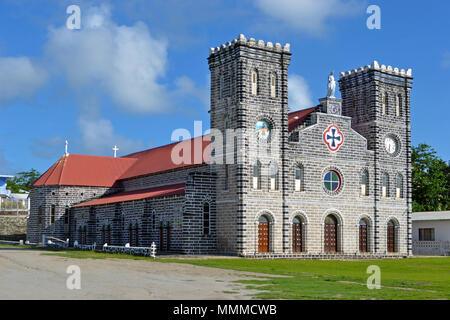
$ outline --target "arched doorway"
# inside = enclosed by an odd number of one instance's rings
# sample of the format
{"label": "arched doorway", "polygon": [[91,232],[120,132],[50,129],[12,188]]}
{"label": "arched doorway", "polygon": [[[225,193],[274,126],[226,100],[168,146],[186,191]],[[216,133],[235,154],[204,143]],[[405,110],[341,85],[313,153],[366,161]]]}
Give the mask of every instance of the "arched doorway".
{"label": "arched doorway", "polygon": [[303,252],[303,225],[302,220],[298,217],[294,217],[292,226],[292,230],[293,234],[292,235],[292,241],[293,249],[292,247],[293,252]]}
{"label": "arched doorway", "polygon": [[359,251],[363,253],[369,252],[368,251],[368,223],[366,219],[361,219],[359,223]]}
{"label": "arched doorway", "polygon": [[330,253],[339,251],[338,250],[338,238],[337,240],[338,230],[337,221],[336,217],[332,215],[328,215],[325,219],[324,228],[324,251]]}
{"label": "arched doorway", "polygon": [[396,252],[397,250],[395,241],[396,239],[396,226],[394,222],[395,221],[390,220],[387,225],[387,251],[390,252]]}
{"label": "arched doorway", "polygon": [[270,224],[269,219],[265,216],[263,215],[259,218],[258,223],[258,252],[262,253],[267,252],[269,252],[269,248],[270,230]]}

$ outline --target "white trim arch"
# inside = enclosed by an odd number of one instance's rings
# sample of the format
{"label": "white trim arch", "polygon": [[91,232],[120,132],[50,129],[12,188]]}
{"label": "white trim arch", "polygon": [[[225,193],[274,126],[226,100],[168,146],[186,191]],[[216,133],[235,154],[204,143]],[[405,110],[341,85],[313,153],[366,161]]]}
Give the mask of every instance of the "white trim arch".
{"label": "white trim arch", "polygon": [[270,221],[270,223],[276,223],[276,220],[274,215],[271,210],[265,209],[261,209],[263,210],[258,211],[254,218],[254,223],[257,224],[260,217],[261,216],[265,214],[267,215]]}

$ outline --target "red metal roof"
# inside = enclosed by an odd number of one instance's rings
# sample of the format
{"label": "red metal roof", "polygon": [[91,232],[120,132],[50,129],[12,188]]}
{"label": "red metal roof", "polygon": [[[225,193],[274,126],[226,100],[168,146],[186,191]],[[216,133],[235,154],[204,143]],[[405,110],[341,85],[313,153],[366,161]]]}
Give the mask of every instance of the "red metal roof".
{"label": "red metal roof", "polygon": [[82,186],[111,187],[116,186],[118,178],[131,166],[138,160],[130,158],[118,158],[86,155],[70,154],[68,156],[64,156],[57,161],[54,165],[32,184],[32,187],[38,186],[59,185]]}
{"label": "red metal roof", "polygon": [[289,113],[288,116],[288,130],[291,131],[293,130],[299,125],[306,119],[308,115],[317,110],[318,106],[310,108],[301,110]]}
{"label": "red metal roof", "polygon": [[[60,158],[55,164],[33,183],[32,187],[48,185],[87,186],[107,187],[118,186],[118,180],[124,179],[196,165],[200,165],[209,161],[210,157],[209,147],[210,141],[210,136],[206,135],[191,139],[143,151],[118,158],[71,154]],[[191,154],[186,156],[187,161],[178,163],[172,159],[172,151],[182,157],[185,151]]]}
{"label": "red metal roof", "polygon": [[165,196],[180,195],[185,195],[185,184],[176,184],[174,185],[164,186],[132,191],[118,193],[116,194],[78,204],[73,207],[81,207],[102,205],[143,199],[161,197]]}
{"label": "red metal roof", "polygon": [[[119,158],[95,156],[71,154],[61,158],[48,170],[38,179],[33,183],[32,187],[48,185],[87,186],[108,187],[119,186],[118,180],[126,179],[197,165],[201,165],[210,161],[210,136],[206,135],[191,139],[162,146],[127,155]],[[290,132],[305,120],[308,115],[317,110],[318,106],[289,113],[288,118],[288,128]],[[179,155],[181,158],[185,150],[191,154],[185,156],[189,161],[178,163],[173,159],[173,155]]]}
{"label": "red metal roof", "polygon": [[[210,140],[210,135],[206,135],[182,141],[132,154],[126,156],[123,158],[133,158],[137,159],[136,163],[121,175],[120,179],[125,179],[161,172],[189,166],[204,164],[210,160],[210,154],[209,150]],[[181,158],[184,154],[184,150],[190,152],[190,155],[186,155],[187,162],[176,163],[176,159],[171,158],[175,155],[180,155]]]}

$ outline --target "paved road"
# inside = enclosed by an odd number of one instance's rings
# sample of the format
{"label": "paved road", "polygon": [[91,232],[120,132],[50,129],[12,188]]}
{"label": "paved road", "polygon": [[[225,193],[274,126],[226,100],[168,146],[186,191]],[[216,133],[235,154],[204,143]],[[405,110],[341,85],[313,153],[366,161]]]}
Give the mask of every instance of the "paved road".
{"label": "paved road", "polygon": [[[42,251],[16,248],[0,248],[0,299],[202,299],[250,299],[254,291],[245,290],[242,286],[231,281],[257,276],[255,274],[172,263],[161,263],[144,260],[114,259],[74,259],[55,256],[41,255]],[[65,272],[70,265],[76,265],[80,267],[81,273],[81,290],[68,290],[65,284],[69,275]]]}

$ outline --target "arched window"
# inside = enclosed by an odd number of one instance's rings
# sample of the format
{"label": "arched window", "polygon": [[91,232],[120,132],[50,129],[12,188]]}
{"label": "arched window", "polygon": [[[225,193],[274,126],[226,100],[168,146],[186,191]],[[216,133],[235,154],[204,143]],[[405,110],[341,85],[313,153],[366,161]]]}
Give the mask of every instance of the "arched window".
{"label": "arched window", "polygon": [[219,97],[221,100],[224,96],[224,78],[223,74],[220,75],[219,86]]}
{"label": "arched window", "polygon": [[251,76],[251,91],[252,95],[257,95],[258,91],[258,74],[256,70],[253,70]]}
{"label": "arched window", "polygon": [[210,206],[208,202],[205,202],[203,206],[203,234],[205,235],[209,235],[210,233]]}
{"label": "arched window", "polygon": [[230,165],[226,164],[224,166],[224,174],[225,172],[224,179],[224,189],[225,191],[228,190],[229,186],[229,166]]}
{"label": "arched window", "polygon": [[361,196],[368,196],[368,191],[369,175],[367,170],[365,170],[362,172],[361,179],[361,183],[360,181],[361,187]]}
{"label": "arched window", "polygon": [[397,174],[396,179],[396,198],[403,198],[403,178],[401,174]]}
{"label": "arched window", "polygon": [[382,115],[386,115],[386,111],[387,99],[387,95],[384,93],[382,97]]}
{"label": "arched window", "polygon": [[299,192],[304,191],[304,168],[302,164],[298,164],[297,166],[296,164],[294,175],[295,173],[295,191]]}
{"label": "arched window", "polygon": [[83,244],[87,244],[87,226],[84,226],[83,229]]}
{"label": "arched window", "polygon": [[134,240],[134,246],[137,247],[139,246],[139,228],[138,224],[135,225]]}
{"label": "arched window", "polygon": [[67,206],[65,207],[64,222],[66,225],[69,224],[69,220],[70,210],[69,206]]}
{"label": "arched window", "polygon": [[82,229],[81,225],[78,229],[78,238],[79,244],[82,244],[83,235],[82,233]]}
{"label": "arched window", "polygon": [[275,74],[271,74],[270,77],[270,94],[271,98],[275,98],[276,96],[276,79]]}
{"label": "arched window", "polygon": [[398,117],[400,116],[401,102],[401,97],[402,96],[398,95],[396,97],[396,116]]}
{"label": "arched window", "polygon": [[258,161],[254,164],[253,169],[253,189],[258,190],[261,188],[261,165],[260,161]]}
{"label": "arched window", "polygon": [[43,220],[43,208],[41,205],[38,210],[38,224],[41,225]]}
{"label": "arched window", "polygon": [[278,190],[278,167],[276,163],[271,163],[270,168],[270,190],[274,191],[277,190]]}
{"label": "arched window", "polygon": [[107,228],[107,235],[106,242],[109,244],[111,244],[111,225],[108,225]]}
{"label": "arched window", "polygon": [[54,205],[52,205],[51,208],[51,223],[52,225],[55,221],[56,210],[56,206]]}
{"label": "arched window", "polygon": [[152,212],[152,229],[155,230],[156,226],[156,220],[155,222],[156,217],[156,213],[154,209]]}
{"label": "arched window", "polygon": [[129,243],[131,247],[134,246],[133,243],[133,228],[131,224],[129,226]]}
{"label": "arched window", "polygon": [[382,177],[382,197],[384,198],[389,197],[389,175],[386,173],[384,173]]}
{"label": "arched window", "polygon": [[231,68],[229,72],[230,74],[230,95],[231,97],[234,93],[235,84],[234,83],[234,74],[232,69]]}
{"label": "arched window", "polygon": [[106,230],[105,225],[102,225],[102,244],[105,244],[106,242]]}

